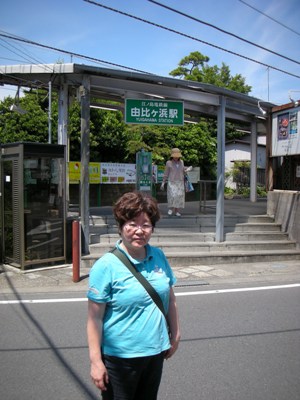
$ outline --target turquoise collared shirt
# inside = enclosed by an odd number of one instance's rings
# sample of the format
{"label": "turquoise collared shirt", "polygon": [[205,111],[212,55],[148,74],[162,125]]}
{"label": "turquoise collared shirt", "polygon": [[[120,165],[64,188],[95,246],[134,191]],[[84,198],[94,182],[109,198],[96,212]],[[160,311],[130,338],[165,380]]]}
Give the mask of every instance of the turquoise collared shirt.
{"label": "turquoise collared shirt", "polygon": [[[126,358],[149,356],[161,353],[170,347],[169,335],[165,318],[144,288],[121,261],[111,253],[108,253],[96,261],[90,272],[89,285],[87,296],[90,300],[100,303],[106,303],[106,309],[103,322],[102,348],[103,354]],[[176,281],[174,274],[162,250],[147,244],[146,249],[146,258],[141,262],[129,257],[136,267],[155,289],[161,297],[166,313],[168,313],[170,288]],[[123,250],[119,247],[120,241],[116,245],[122,252]]]}

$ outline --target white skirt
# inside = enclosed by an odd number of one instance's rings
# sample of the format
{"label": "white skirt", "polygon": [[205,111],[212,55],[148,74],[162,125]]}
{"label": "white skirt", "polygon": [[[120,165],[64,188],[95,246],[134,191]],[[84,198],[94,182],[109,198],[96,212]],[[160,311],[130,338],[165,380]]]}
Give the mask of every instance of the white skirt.
{"label": "white skirt", "polygon": [[167,188],[167,192],[168,208],[184,208],[185,204],[185,193],[184,182],[178,181],[174,181],[176,182],[168,182]]}

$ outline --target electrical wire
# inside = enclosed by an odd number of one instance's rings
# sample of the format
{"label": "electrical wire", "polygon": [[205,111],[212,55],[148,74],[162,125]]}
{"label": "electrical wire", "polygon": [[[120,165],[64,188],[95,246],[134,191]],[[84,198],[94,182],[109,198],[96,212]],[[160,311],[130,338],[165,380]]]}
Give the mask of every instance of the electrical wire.
{"label": "electrical wire", "polygon": [[22,63],[24,60],[16,59],[5,57],[0,56],[0,60],[1,59],[14,62]]}
{"label": "electrical wire", "polygon": [[236,56],[258,64],[266,67],[280,72],[300,79],[300,76],[290,72],[281,69],[262,62],[240,54],[227,49],[222,48],[222,47],[202,40],[181,32],[153,22],[144,19],[130,14],[99,3],[92,0],[83,0],[83,1],[103,8],[117,13],[145,23],[159,28],[193,40],[207,45],[223,51]]}
{"label": "electrical wire", "polygon": [[239,0],[240,2],[256,11],[261,14],[273,21],[285,28],[296,34],[300,36],[300,33],[295,30],[291,28],[279,21],[265,13],[261,11],[253,6],[252,6],[246,2],[242,0]]}
{"label": "electrical wire", "polygon": [[154,74],[130,67],[127,67],[122,65],[110,62],[92,57],[73,52],[42,44],[28,39],[22,38],[8,34],[4,33],[0,33],[0,37],[6,37],[6,38],[37,46],[39,47],[48,49],[65,54],[92,61],[99,63],[111,65],[115,67],[119,67],[125,69],[151,75],[153,75]]}
{"label": "electrical wire", "polygon": [[[22,57],[33,64],[46,64],[43,60],[39,59],[36,58],[28,49],[28,47],[22,46],[20,43],[18,47],[10,43],[4,39],[0,39],[3,42],[10,46],[16,50],[16,52],[12,51],[14,50],[7,49],[10,51]],[[6,34],[7,32],[0,30],[0,33],[2,33]],[[14,35],[16,37],[21,38],[20,36]]]}
{"label": "electrical wire", "polygon": [[[0,46],[8,50],[12,53],[18,56],[23,57],[23,61],[24,60],[31,63],[42,63],[37,60],[38,59],[33,58],[29,58],[25,52],[19,49],[15,46],[14,46],[7,41],[3,39],[0,40],[8,45],[9,46],[6,46],[2,43],[0,41]],[[10,48],[13,48],[17,51],[15,51]],[[34,60],[34,62],[31,61]],[[23,56],[22,54],[23,52]]]}
{"label": "electrical wire", "polygon": [[199,19],[187,14],[183,12],[168,6],[156,1],[152,0],[146,0],[149,1],[149,2],[164,8],[168,10],[200,23],[210,27],[235,38],[246,43],[251,45],[268,52],[282,58],[297,64],[300,65],[300,61],[298,61],[286,56],[272,50],[250,41],[235,34],[224,30],[212,24]]}

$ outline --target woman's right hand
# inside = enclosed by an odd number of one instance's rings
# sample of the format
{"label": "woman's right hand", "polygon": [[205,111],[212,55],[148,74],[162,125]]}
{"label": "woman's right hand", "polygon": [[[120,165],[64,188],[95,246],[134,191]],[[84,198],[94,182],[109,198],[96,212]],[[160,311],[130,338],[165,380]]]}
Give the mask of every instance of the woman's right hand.
{"label": "woman's right hand", "polygon": [[166,183],[162,183],[160,187],[160,188],[163,192],[165,184]]}
{"label": "woman's right hand", "polygon": [[89,353],[91,366],[90,373],[91,378],[96,387],[103,391],[105,391],[109,380],[107,371],[101,357],[101,353],[100,344],[102,340],[102,322],[106,307],[106,303],[97,303],[89,299],[88,304],[87,336],[88,338]]}
{"label": "woman's right hand", "polygon": [[107,385],[109,381],[107,370],[103,362],[99,360],[99,362],[91,364],[91,370],[90,372],[91,378],[96,387],[100,389],[102,391],[106,391],[107,389]]}

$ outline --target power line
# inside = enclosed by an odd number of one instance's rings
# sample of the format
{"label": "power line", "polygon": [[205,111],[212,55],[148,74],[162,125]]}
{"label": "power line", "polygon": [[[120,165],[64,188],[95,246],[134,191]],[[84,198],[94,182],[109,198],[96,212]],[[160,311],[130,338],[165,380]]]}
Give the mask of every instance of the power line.
{"label": "power line", "polygon": [[86,2],[103,8],[120,14],[134,19],[138,20],[147,24],[155,26],[159,28],[176,34],[210,46],[228,53],[253,62],[272,69],[297,78],[300,78],[300,76],[290,72],[281,69],[259,61],[232,51],[223,48],[217,45],[215,45],[192,36],[164,26],[124,12],[104,5],[91,0],[82,0]]}
{"label": "power line", "polygon": [[[7,60],[7,61],[11,61],[21,63],[25,60],[14,59],[12,58],[4,57],[0,56],[0,59]],[[1,89],[1,85],[0,87]]]}
{"label": "power line", "polygon": [[5,33],[0,33],[0,37],[6,37],[6,38],[18,41],[36,46],[48,49],[73,56],[93,61],[99,63],[107,64],[125,69],[151,75],[151,73],[140,70],[134,68],[128,67],[118,64],[91,57],[77,53],[68,51],[51,46],[45,45],[28,39],[22,38]]}
{"label": "power line", "polygon": [[[27,48],[25,52],[25,48],[20,43],[19,47],[13,45],[6,40],[2,38],[3,39],[0,39],[0,45],[8,50],[12,53],[17,55],[24,58],[22,59],[32,64],[45,64],[44,62],[31,55]],[[11,47],[8,47],[4,46],[3,43],[5,43]],[[3,33],[7,33],[4,31],[0,30],[0,34]],[[46,66],[46,70],[47,69],[52,72],[50,68]],[[23,39],[20,37],[15,35],[16,38]],[[11,50],[15,48],[15,51]]]}
{"label": "power line", "polygon": [[242,0],[239,0],[240,2],[256,11],[261,14],[268,18],[277,23],[283,27],[300,36],[300,33],[291,28],[279,21],[265,13],[254,7]]}
{"label": "power line", "polygon": [[[40,61],[35,58],[28,56],[25,51],[22,50],[17,48],[18,47],[14,46],[7,41],[3,39],[0,39],[9,46],[11,47],[8,47],[4,45],[4,44],[0,42],[0,46],[8,50],[12,53],[18,56],[23,57],[24,60],[32,63],[32,60],[34,60],[34,63],[41,63]],[[13,50],[12,49],[12,48],[16,50],[15,51]]]}
{"label": "power line", "polygon": [[[3,39],[1,39],[2,41],[12,48],[13,48],[18,52],[20,52],[18,54],[13,51],[14,50],[8,49],[8,50],[15,54],[16,54],[22,57],[26,60],[32,63],[45,64],[45,62],[36,58],[31,53],[28,49],[28,47],[26,48],[21,44],[17,47],[7,41],[6,41]],[[6,31],[0,30],[0,33],[7,33]],[[14,36],[19,38],[22,39],[20,36],[14,35]]]}
{"label": "power line", "polygon": [[240,36],[230,32],[224,30],[210,23],[206,22],[187,14],[183,12],[168,6],[153,0],[147,0],[150,2],[178,14],[195,21],[210,27],[235,38],[246,43],[256,47],[273,54],[277,56],[300,65],[300,62],[296,60],[290,58],[274,51],[264,47],[256,43],[250,41],[241,37]]}

